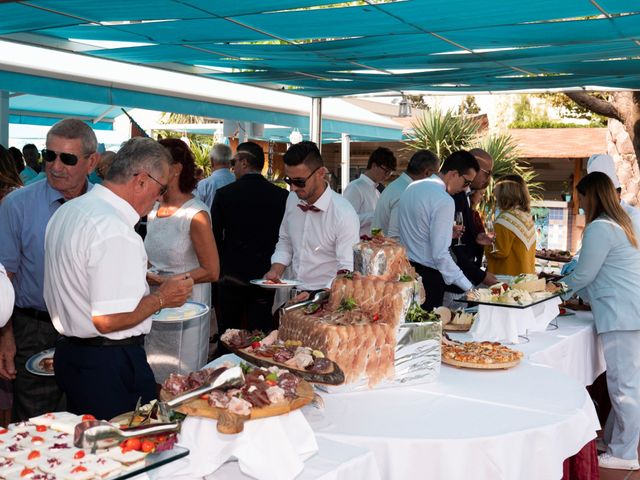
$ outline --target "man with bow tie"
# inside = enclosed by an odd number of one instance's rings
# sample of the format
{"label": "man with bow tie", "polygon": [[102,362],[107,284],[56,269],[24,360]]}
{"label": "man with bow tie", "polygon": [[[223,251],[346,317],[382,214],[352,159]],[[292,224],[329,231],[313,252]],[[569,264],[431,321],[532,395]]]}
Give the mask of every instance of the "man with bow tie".
{"label": "man with bow tie", "polygon": [[327,171],[317,146],[313,142],[305,141],[292,146],[284,155],[285,180],[291,187],[279,233],[279,239],[271,259],[271,269],[264,275],[267,280],[279,280],[286,268],[291,266],[291,277],[301,283],[297,289],[309,291],[328,288],[339,270],[353,270],[353,247],[359,240],[359,218],[351,204],[343,197],[330,189],[324,178]]}

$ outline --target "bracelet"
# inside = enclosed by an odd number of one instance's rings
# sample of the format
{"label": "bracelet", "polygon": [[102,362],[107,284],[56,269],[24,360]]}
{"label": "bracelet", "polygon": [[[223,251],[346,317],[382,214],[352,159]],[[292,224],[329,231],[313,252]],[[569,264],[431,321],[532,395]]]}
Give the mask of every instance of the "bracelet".
{"label": "bracelet", "polygon": [[164,301],[159,291],[156,291],[151,294],[157,297],[159,302],[159,308],[156,313],[158,313],[163,309],[164,305]]}

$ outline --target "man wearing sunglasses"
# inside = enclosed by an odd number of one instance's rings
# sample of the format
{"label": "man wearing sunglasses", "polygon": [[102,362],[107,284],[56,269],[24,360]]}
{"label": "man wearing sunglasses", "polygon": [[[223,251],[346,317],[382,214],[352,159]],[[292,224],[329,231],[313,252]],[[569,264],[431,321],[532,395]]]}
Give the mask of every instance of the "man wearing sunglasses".
{"label": "man wearing sunglasses", "polygon": [[279,239],[271,259],[271,268],[265,275],[265,279],[276,280],[281,278],[285,269],[290,265],[292,278],[301,282],[299,289],[307,291],[328,288],[339,270],[353,270],[353,247],[359,240],[359,219],[351,204],[343,197],[330,189],[324,178],[326,171],[323,160],[317,147],[313,142],[305,141],[292,146],[284,155],[286,181],[291,187],[279,233]]}
{"label": "man wearing sunglasses", "polygon": [[54,346],[58,335],[52,324],[43,295],[44,271],[44,246],[45,230],[50,218],[62,203],[78,197],[91,188],[86,176],[95,168],[98,157],[96,153],[97,141],[94,132],[87,124],[77,119],[64,119],[53,126],[47,134],[43,156],[46,180],[33,183],[8,195],[0,206],[0,261],[5,267],[14,284],[16,296],[16,304],[12,319],[0,332],[0,378],[13,379],[13,421],[24,420],[46,412],[64,409],[63,396],[53,377],[38,377],[26,371],[25,364],[31,356]]}
{"label": "man wearing sunglasses", "polygon": [[[483,284],[488,285],[494,285],[498,281],[493,273],[483,270],[481,266],[484,253],[484,245],[491,245],[491,239],[482,232],[478,230],[473,219],[473,214],[470,204],[470,196],[474,191],[486,189],[491,179],[493,166],[493,159],[486,151],[477,148],[469,151],[478,161],[479,169],[477,174],[473,180],[462,192],[452,195],[455,203],[456,212],[462,212],[464,225],[461,236],[461,241],[457,242],[458,234],[452,241],[451,246],[457,264],[471,282],[475,285]],[[453,286],[448,286],[446,290],[452,292],[454,297],[460,296],[461,290]]]}
{"label": "man wearing sunglasses", "polygon": [[442,305],[446,285],[455,285],[465,291],[473,286],[455,262],[450,252],[452,226],[454,222],[455,204],[451,196],[462,191],[473,182],[479,169],[478,161],[468,151],[458,151],[453,153],[444,160],[440,172],[426,179],[411,183],[401,196],[398,207],[399,227],[401,242],[405,245],[410,262],[422,278],[426,294],[426,301],[421,307],[428,311]]}
{"label": "man wearing sunglasses", "polygon": [[147,257],[143,242],[133,228],[142,216],[146,215],[167,189],[171,159],[166,149],[150,138],[136,137],[126,142],[117,153],[101,185],[97,185],[87,194],[62,206],[51,219],[46,231],[44,296],[55,328],[63,336],[57,341],[54,359],[56,379],[67,397],[67,409],[74,413],[90,413],[98,418],[107,419],[134,408],[139,397],[144,405],[155,397],[155,381],[143,348],[144,337],[151,329],[151,315],[165,307],[181,306],[192,292],[193,278],[169,279],[150,295],[146,279]]}
{"label": "man wearing sunglasses", "polygon": [[377,187],[390,177],[397,167],[397,161],[392,151],[384,147],[379,147],[372,152],[369,158],[366,170],[358,178],[347,185],[342,195],[352,204],[357,213],[360,221],[360,235],[371,235],[371,229],[375,211],[380,195]]}

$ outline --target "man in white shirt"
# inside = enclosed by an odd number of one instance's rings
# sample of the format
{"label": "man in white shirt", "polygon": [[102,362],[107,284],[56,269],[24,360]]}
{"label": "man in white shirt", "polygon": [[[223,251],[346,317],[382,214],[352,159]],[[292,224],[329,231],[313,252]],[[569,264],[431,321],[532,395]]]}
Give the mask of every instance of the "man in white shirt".
{"label": "man in white shirt", "polygon": [[309,291],[328,288],[338,272],[343,270],[353,271],[353,247],[359,240],[359,227],[358,216],[349,202],[344,198],[330,189],[324,178],[326,169],[317,146],[312,142],[305,141],[292,146],[284,155],[286,181],[291,187],[279,233],[279,239],[271,259],[271,268],[265,275],[266,279],[275,280],[280,279],[286,267],[291,266],[293,279],[302,282],[298,289]]}
{"label": "man in white shirt", "polygon": [[372,228],[380,228],[387,237],[399,239],[398,214],[397,205],[401,195],[413,181],[421,180],[429,177],[433,174],[438,172],[440,164],[439,158],[434,154],[428,150],[418,150],[411,158],[405,172],[387,186],[381,194],[375,209]]}
{"label": "man in white shirt", "polygon": [[191,278],[168,280],[150,295],[146,280],[147,258],[142,240],[133,229],[141,216],[148,213],[167,188],[170,158],[166,150],[151,138],[136,137],[125,143],[118,152],[105,177],[103,185],[97,185],[88,193],[61,206],[48,223],[45,238],[45,265],[44,296],[54,327],[63,337],[57,342],[54,360],[57,383],[66,394],[68,403],[67,409],[74,413],[89,413],[104,420],[133,409],[139,396],[145,404],[156,397],[155,381],[143,348],[144,336],[151,328],[151,315],[162,308],[181,306],[191,293],[193,282]]}
{"label": "man in white shirt", "polygon": [[12,314],[14,305],[15,295],[13,286],[5,271],[4,267],[0,263],[0,327],[4,327],[8,321]]}
{"label": "man in white shirt", "polygon": [[350,183],[345,189],[343,196],[349,201],[356,211],[358,215],[360,223],[360,235],[371,235],[371,229],[377,202],[380,197],[380,193],[378,190],[378,185],[389,177],[397,167],[397,161],[392,151],[387,148],[379,147],[372,152],[368,161],[367,168],[363,174],[358,178]]}
{"label": "man in white shirt", "polygon": [[451,255],[449,248],[451,241],[455,210],[455,204],[452,195],[462,191],[472,183],[479,169],[478,160],[466,150],[453,153],[445,160],[439,173],[433,175],[429,178],[412,183],[401,196],[398,207],[399,213],[399,226],[401,242],[405,245],[409,259],[419,275],[421,275],[426,294],[426,300],[422,307],[428,311],[442,305],[446,285],[454,284],[465,291],[472,288],[472,284],[457,265]]}
{"label": "man in white shirt", "polygon": [[210,176],[198,182],[195,195],[211,209],[216,191],[220,188],[235,181],[235,176],[230,169],[233,154],[231,148],[227,145],[220,143],[215,145],[210,152],[209,156],[211,162],[212,172]]}

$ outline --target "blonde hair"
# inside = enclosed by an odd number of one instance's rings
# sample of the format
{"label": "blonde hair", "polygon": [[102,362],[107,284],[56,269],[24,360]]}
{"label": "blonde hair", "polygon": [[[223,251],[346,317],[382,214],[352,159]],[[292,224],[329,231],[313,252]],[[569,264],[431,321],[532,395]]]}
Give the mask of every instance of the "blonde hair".
{"label": "blonde hair", "polygon": [[629,216],[620,205],[620,201],[616,190],[610,178],[605,174],[601,172],[592,172],[581,179],[576,188],[580,194],[584,196],[587,200],[586,209],[586,222],[590,223],[601,215],[605,215],[620,226],[625,233],[630,243],[636,248],[638,248],[638,241],[634,231],[632,222]]}
{"label": "blonde hair", "polygon": [[496,199],[496,206],[502,211],[517,209],[530,213],[530,197],[527,185],[523,178],[518,175],[513,174],[501,177],[496,183],[494,189],[494,195]]}

